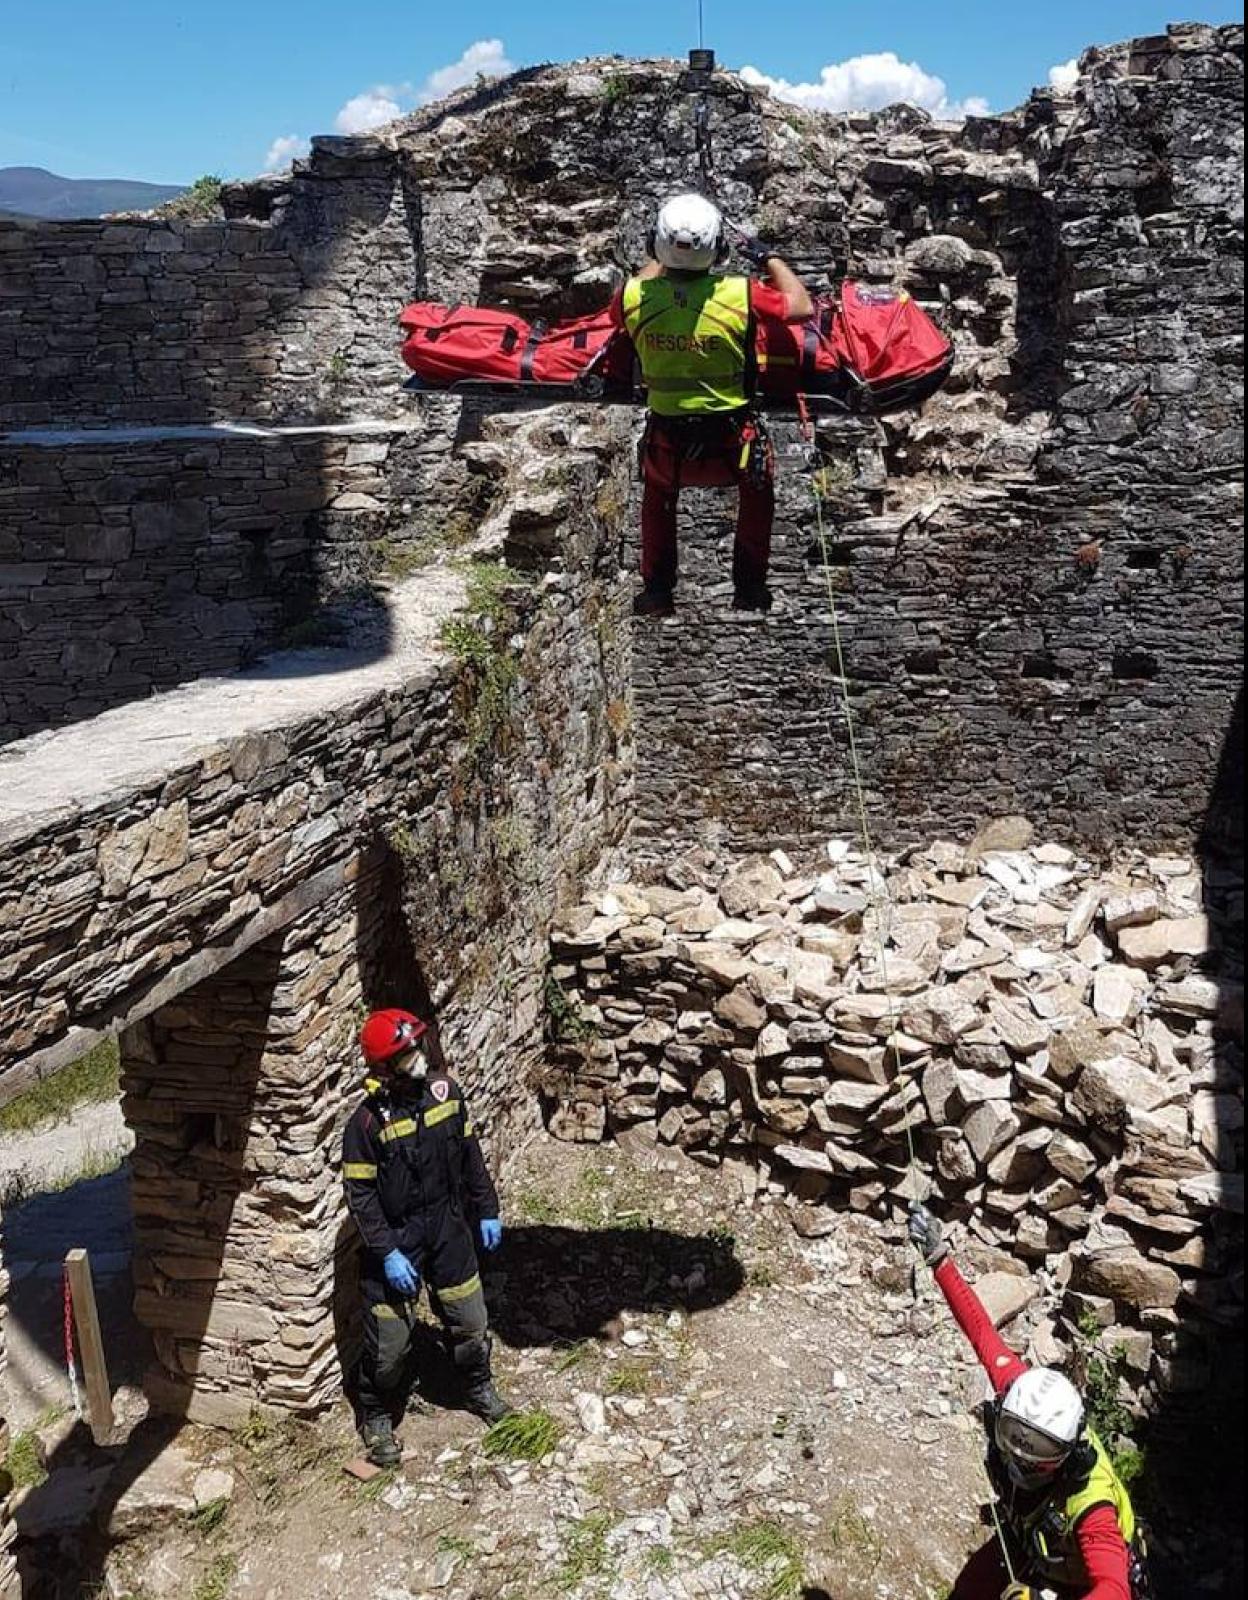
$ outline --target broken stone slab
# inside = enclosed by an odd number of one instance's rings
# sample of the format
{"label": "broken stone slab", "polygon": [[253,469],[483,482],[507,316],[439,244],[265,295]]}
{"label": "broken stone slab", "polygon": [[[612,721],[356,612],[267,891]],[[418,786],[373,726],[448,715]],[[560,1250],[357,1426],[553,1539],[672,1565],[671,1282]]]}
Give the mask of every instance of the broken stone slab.
{"label": "broken stone slab", "polygon": [[1046,1152],[1053,1136],[1051,1128],[1043,1127],[1029,1130],[1003,1149],[989,1161],[987,1171],[990,1182],[1011,1187],[1033,1183],[1044,1170]]}
{"label": "broken stone slab", "polygon": [[832,957],[801,948],[793,949],[789,963],[788,978],[795,1000],[819,1010],[824,1010],[842,991],[841,969]]}
{"label": "broken stone slab", "polygon": [[1013,1096],[1013,1086],[1009,1075],[996,1075],[958,1067],[954,1073],[958,1100],[963,1109],[969,1109],[987,1100],[1010,1100]]}
{"label": "broken stone slab", "polygon": [[1121,966],[1111,964],[1098,968],[1093,981],[1092,1006],[1097,1016],[1107,1022],[1118,1024],[1126,1021],[1137,1013],[1142,1003],[1143,974]]}
{"label": "broken stone slab", "polygon": [[708,944],[682,944],[679,948],[680,957],[694,969],[698,976],[709,980],[720,989],[731,990],[741,983],[752,971],[751,963],[731,947]]}
{"label": "broken stone slab", "polygon": [[1006,1101],[988,1101],[977,1106],[962,1123],[962,1131],[977,1161],[984,1166],[1020,1132],[1021,1122]]}
{"label": "broken stone slab", "polygon": [[1118,935],[1124,929],[1148,924],[1158,919],[1162,913],[1161,901],[1156,891],[1145,887],[1128,893],[1110,895],[1104,900],[1103,915],[1106,928],[1111,935]]}
{"label": "broken stone slab", "polygon": [[715,943],[727,944],[740,949],[749,949],[760,941],[773,933],[774,929],[769,924],[744,920],[739,918],[730,918],[715,925],[709,932],[708,938]]}
{"label": "broken stone slab", "polygon": [[548,1124],[549,1132],[560,1141],[578,1143],[601,1143],[606,1136],[607,1112],[604,1104],[576,1101],[559,1104],[552,1113]]}
{"label": "broken stone slab", "polygon": [[773,1154],[776,1159],[788,1166],[798,1170],[831,1176],[836,1170],[828,1156],[822,1151],[789,1144],[782,1144],[775,1147]]}
{"label": "broken stone slab", "polygon": [[829,1085],[823,1092],[823,1103],[833,1110],[865,1112],[878,1105],[888,1093],[888,1085],[884,1083],[841,1079]]}
{"label": "broken stone slab", "polygon": [[1183,956],[1196,957],[1205,955],[1210,947],[1210,925],[1207,917],[1203,914],[1176,919],[1162,918],[1142,926],[1127,926],[1118,935],[1118,952],[1132,965],[1150,971],[1163,964],[1171,963]]}
{"label": "broken stone slab", "polygon": [[790,1034],[788,1030],[776,1023],[770,1021],[760,1032],[755,1044],[755,1058],[761,1061],[771,1061],[788,1055],[790,1051]]}
{"label": "broken stone slab", "polygon": [[1179,1182],[1180,1195],[1191,1203],[1203,1209],[1218,1210],[1242,1216],[1245,1210],[1245,1179],[1243,1174],[1218,1172],[1184,1179]]}
{"label": "broken stone slab", "polygon": [[783,891],[784,880],[775,863],[766,857],[755,857],[747,860],[725,878],[719,889],[720,903],[731,918],[754,918],[764,902],[778,899]]}
{"label": "broken stone slab", "polygon": [[1046,1158],[1050,1166],[1062,1176],[1076,1184],[1081,1184],[1099,1167],[1098,1159],[1086,1145],[1065,1132],[1059,1131],[1053,1135],[1046,1149]]}
{"label": "broken stone slab", "polygon": [[1076,1285],[1087,1292],[1108,1297],[1119,1304],[1125,1303],[1138,1311],[1147,1308],[1171,1309],[1177,1304],[1183,1281],[1172,1267],[1147,1259],[1122,1231],[1115,1229],[1122,1241],[1109,1245],[1093,1242],[1091,1234],[1088,1241],[1072,1247]]}
{"label": "broken stone slab", "polygon": [[992,887],[991,880],[976,876],[971,878],[948,880],[937,879],[929,882],[928,893],[931,899],[939,903],[971,910],[982,904]]}
{"label": "broken stone slab", "polygon": [[976,1293],[998,1329],[1006,1326],[1039,1297],[1040,1286],[1032,1275],[1023,1277],[1010,1273],[991,1273],[978,1280],[975,1286]]}
{"label": "broken stone slab", "polygon": [[962,991],[954,987],[931,989],[927,994],[908,1001],[902,1010],[900,1021],[905,1031],[926,1044],[952,1045],[980,1024],[980,1013]]}
{"label": "broken stone slab", "polygon": [[107,1516],[103,1531],[114,1539],[128,1539],[159,1528],[188,1515],[198,1508],[193,1486],[201,1470],[200,1463],[174,1443],[167,1446],[129,1482]]}
{"label": "broken stone slab", "polygon": [[1082,891],[1069,911],[1064,929],[1064,943],[1068,946],[1078,946],[1090,932],[1103,898],[1103,891],[1100,886],[1090,886]]}
{"label": "broken stone slab", "polygon": [[1007,1047],[1016,1054],[1024,1057],[1033,1055],[1049,1043],[1050,1029],[1046,1023],[1021,1006],[1006,1000],[990,1000],[989,1012],[995,1030]]}
{"label": "broken stone slab", "polygon": [[728,1026],[743,1034],[759,1033],[766,1024],[767,1012],[748,983],[742,982],[721,998],[715,1008],[715,1015]]}
{"label": "broken stone slab", "polygon": [[1156,999],[1161,1011],[1192,1018],[1216,1018],[1219,1012],[1220,988],[1214,980],[1194,974],[1176,982],[1163,982],[1157,986]]}
{"label": "broken stone slab", "polygon": [[798,936],[798,944],[801,949],[831,959],[839,972],[844,971],[857,957],[859,945],[859,936],[834,927],[810,927],[802,930]]}
{"label": "broken stone slab", "polygon": [[1243,1100],[1235,1094],[1199,1091],[1192,1098],[1191,1112],[1193,1133],[1207,1153],[1224,1168],[1232,1169],[1242,1155],[1242,1137],[1245,1121]]}
{"label": "broken stone slab", "polygon": [[1019,815],[1009,815],[992,819],[981,826],[966,849],[965,855],[968,861],[978,861],[991,852],[1016,852],[1026,850],[1034,838],[1034,826],[1027,817]]}
{"label": "broken stone slab", "polygon": [[1174,1093],[1171,1084],[1139,1063],[1124,1057],[1113,1057],[1091,1063],[1085,1068],[1073,1093],[1073,1104],[1091,1120],[1108,1128],[1124,1124],[1128,1109],[1150,1111],[1164,1104]]}
{"label": "broken stone slab", "polygon": [[845,1075],[866,1084],[887,1085],[897,1071],[896,1057],[884,1045],[858,1046],[835,1040],[826,1047],[827,1064],[833,1072]]}

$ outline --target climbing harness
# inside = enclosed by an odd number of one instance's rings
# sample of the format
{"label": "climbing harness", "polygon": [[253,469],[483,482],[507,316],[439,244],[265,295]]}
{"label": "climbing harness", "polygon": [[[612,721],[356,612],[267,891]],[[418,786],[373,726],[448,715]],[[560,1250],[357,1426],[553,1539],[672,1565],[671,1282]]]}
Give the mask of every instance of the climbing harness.
{"label": "climbing harness", "polygon": [[79,1421],[84,1417],[75,1357],[72,1291],[68,1267],[63,1269],[63,1335],[66,1367],[72,1406]]}

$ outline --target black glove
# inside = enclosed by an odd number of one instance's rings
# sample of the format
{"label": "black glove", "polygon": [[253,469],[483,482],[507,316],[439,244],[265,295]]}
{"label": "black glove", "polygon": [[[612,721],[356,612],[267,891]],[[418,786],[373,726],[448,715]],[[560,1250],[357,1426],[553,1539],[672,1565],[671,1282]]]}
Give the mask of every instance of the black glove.
{"label": "black glove", "polygon": [[922,1205],[915,1205],[911,1211],[908,1222],[908,1232],[911,1241],[929,1267],[936,1267],[950,1254],[949,1247],[944,1238],[942,1224]]}
{"label": "black glove", "polygon": [[761,272],[765,271],[769,262],[776,254],[775,250],[768,244],[754,236],[743,234],[738,241],[741,253],[755,269]]}

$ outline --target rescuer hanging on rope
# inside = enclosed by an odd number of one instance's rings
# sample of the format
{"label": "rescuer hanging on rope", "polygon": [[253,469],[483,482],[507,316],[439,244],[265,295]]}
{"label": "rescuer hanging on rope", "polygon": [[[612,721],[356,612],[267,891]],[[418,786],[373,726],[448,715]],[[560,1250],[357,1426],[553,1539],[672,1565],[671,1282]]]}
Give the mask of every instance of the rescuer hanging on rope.
{"label": "rescuer hanging on rope", "polygon": [[473,1230],[486,1252],[497,1249],[502,1239],[499,1202],[462,1091],[450,1076],[430,1070],[428,1025],[406,1011],[386,1010],[369,1017],[361,1032],[361,1050],[370,1072],[366,1096],[346,1126],[343,1144],[343,1173],[348,1207],[363,1236],[364,1345],[357,1378],[361,1431],[370,1461],[381,1467],[397,1465],[402,1455],[394,1435],[394,1412],[406,1405],[418,1301],[423,1281],[447,1334],[468,1409],[492,1424],[511,1412],[493,1384],[487,1313]]}
{"label": "rescuer hanging on rope", "polygon": [[937,1219],[921,1206],[912,1211],[908,1228],[912,1242],[934,1272],[938,1286],[989,1377],[995,1395],[987,1410],[989,1475],[999,1503],[1000,1535],[971,1558],[956,1582],[951,1600],[1009,1600],[1029,1594],[1028,1584],[1053,1591],[1062,1600],[1149,1600],[1150,1592],[1134,1508],[1102,1442],[1088,1425],[1082,1397],[1072,1383],[1056,1370],[1029,1367],[1004,1344],[980,1300],[961,1276]]}
{"label": "rescuer hanging on rope", "polygon": [[724,219],[716,206],[699,194],[681,194],[660,209],[650,246],[653,259],[624,287],[616,312],[636,347],[648,396],[649,416],[643,453],[642,562],[643,588],[633,604],[637,615],[671,615],[677,578],[677,508],[682,486],[738,486],[740,499],[733,567],[735,602],[737,609],[766,612],[772,604],[767,579],[775,504],[773,451],[751,402],[754,385],[754,321],[759,313],[797,323],[812,315],[812,299],[790,268],[763,244],[747,237],[741,249],[770,282],[712,272],[727,256]]}

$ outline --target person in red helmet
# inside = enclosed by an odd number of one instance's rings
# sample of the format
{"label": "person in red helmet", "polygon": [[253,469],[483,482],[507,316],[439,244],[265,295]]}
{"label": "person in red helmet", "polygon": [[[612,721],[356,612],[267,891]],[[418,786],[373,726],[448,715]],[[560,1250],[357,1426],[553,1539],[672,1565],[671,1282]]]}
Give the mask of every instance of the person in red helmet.
{"label": "person in red helmet", "polygon": [[462,1379],[467,1407],[492,1425],[512,1411],[494,1385],[491,1368],[491,1342],[477,1250],[496,1251],[502,1240],[499,1198],[481,1150],[466,1100],[456,1081],[430,1066],[430,1027],[411,1012],[391,1009],[372,1014],[363,1025],[359,1045],[369,1071],[366,1096],[348,1122],[343,1138],[343,1173],[347,1204],[363,1238],[364,1345],[356,1379],[361,1432],[370,1461],[381,1467],[396,1465],[402,1456],[394,1432],[395,1413],[406,1405],[417,1305],[423,1283],[447,1334],[454,1364]]}

